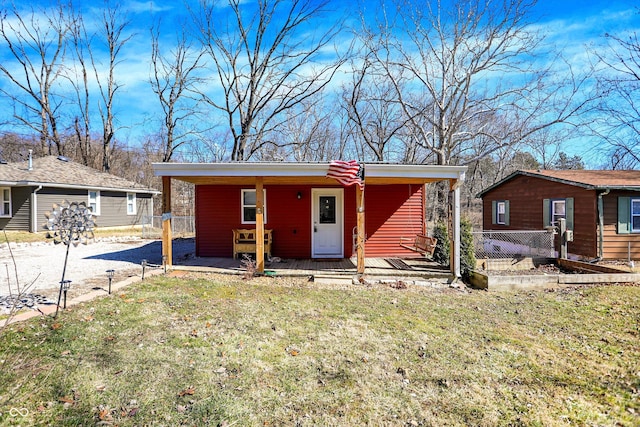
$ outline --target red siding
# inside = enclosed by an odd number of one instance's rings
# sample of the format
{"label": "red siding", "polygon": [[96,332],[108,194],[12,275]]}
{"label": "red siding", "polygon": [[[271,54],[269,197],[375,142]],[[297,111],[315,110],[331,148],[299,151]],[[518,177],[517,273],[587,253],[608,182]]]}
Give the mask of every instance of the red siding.
{"label": "red siding", "polygon": [[[197,185],[196,190],[196,255],[206,257],[233,257],[232,230],[239,228],[255,228],[251,225],[241,223],[241,190],[250,187],[242,186],[219,186]],[[272,249],[273,255],[285,258],[310,258],[310,223],[311,197],[309,188],[302,186],[266,186],[267,221],[265,228],[273,230],[273,242]],[[301,199],[296,198],[301,191]]]}
{"label": "red siding", "polygon": [[[569,253],[590,257],[597,257],[597,201],[595,191],[539,178],[519,175],[483,195],[483,230],[544,230],[543,217],[543,200],[557,198],[574,198],[574,241],[568,244]],[[500,200],[508,200],[510,212],[510,226],[492,224],[492,202]]]}
{"label": "red siding", "polygon": [[[365,190],[366,233],[368,237],[366,248],[366,256],[410,256],[416,254],[399,246],[401,236],[409,237],[422,232],[422,219],[424,215],[422,207],[422,185],[398,185],[378,186],[368,185]],[[266,187],[267,221],[265,228],[273,230],[273,255],[283,258],[303,259],[311,257],[311,186],[279,185]],[[251,228],[251,225],[241,225],[240,198],[241,190],[247,186],[220,186],[198,185],[196,189],[196,255],[206,257],[232,257],[232,228]],[[352,233],[356,223],[356,202],[355,187],[344,188],[344,246],[345,258],[354,255],[352,248],[353,238]],[[302,199],[296,198],[299,191]]]}
{"label": "red siding", "polygon": [[364,250],[367,257],[399,256],[414,256],[418,253],[406,249],[400,246],[400,237],[412,237],[422,232],[424,215],[422,207],[422,185],[390,185],[386,186],[366,186],[365,203],[367,243]]}

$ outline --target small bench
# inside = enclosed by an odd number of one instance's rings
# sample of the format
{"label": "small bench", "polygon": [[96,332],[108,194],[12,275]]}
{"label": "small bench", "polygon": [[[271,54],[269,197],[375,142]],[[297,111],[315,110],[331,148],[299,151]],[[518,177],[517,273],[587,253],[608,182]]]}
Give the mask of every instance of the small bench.
{"label": "small bench", "polygon": [[[245,253],[256,253],[256,229],[233,229],[233,258],[236,259],[238,254]],[[269,259],[271,257],[272,237],[272,230],[264,230],[264,252]]]}
{"label": "small bench", "polygon": [[[432,258],[437,244],[437,239],[424,235],[420,234],[412,238],[407,238],[401,237],[401,241],[400,246],[413,251],[421,253]],[[409,243],[402,243],[407,242]]]}

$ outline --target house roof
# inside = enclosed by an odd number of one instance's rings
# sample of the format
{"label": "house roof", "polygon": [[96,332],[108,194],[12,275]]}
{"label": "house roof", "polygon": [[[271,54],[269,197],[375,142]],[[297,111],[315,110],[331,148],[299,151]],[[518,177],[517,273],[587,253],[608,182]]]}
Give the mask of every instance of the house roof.
{"label": "house roof", "polygon": [[[235,162],[231,163],[153,163],[152,167],[156,176],[166,176],[197,184],[222,184],[249,185],[255,183],[257,177],[262,177],[264,184],[270,185],[294,183],[312,185],[335,185],[337,181],[326,176],[329,168],[329,163],[258,162]],[[415,183],[426,183],[444,180],[463,181],[467,166],[412,165],[365,163],[365,183],[370,184]]]}
{"label": "house roof", "polygon": [[0,164],[0,185],[17,186],[39,186],[63,188],[74,188],[123,191],[139,193],[146,193],[159,194],[159,191],[108,173],[99,171],[72,161],[60,156],[47,156],[39,158],[33,158],[31,171],[27,161],[14,163]]}
{"label": "house roof", "polygon": [[565,184],[593,190],[621,190],[640,191],[640,170],[522,170],[515,172],[498,182],[488,187],[477,194],[477,197],[481,197],[491,190],[516,177],[521,175],[534,177]]}

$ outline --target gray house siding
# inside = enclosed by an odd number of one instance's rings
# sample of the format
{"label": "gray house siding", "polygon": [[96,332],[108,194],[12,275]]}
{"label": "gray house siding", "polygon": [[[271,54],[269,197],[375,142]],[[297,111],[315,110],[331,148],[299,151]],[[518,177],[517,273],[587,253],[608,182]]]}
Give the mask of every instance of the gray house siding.
{"label": "gray house siding", "polygon": [[[150,194],[136,194],[136,199],[137,207],[135,215],[127,215],[127,192],[108,191],[102,190],[100,193],[100,208],[99,213],[96,217],[96,222],[98,227],[108,227],[140,225],[142,222],[142,217],[146,215],[152,215],[151,211],[152,207],[152,199]],[[67,199],[70,202],[84,202],[88,204],[88,197],[89,189],[71,189],[47,188],[42,190],[38,193],[38,229],[42,231],[42,226],[46,220],[44,213],[51,210],[53,203],[60,203]]]}
{"label": "gray house siding", "polygon": [[136,214],[132,215],[127,214],[127,193],[123,192],[102,191],[100,195],[101,203],[101,207],[100,214],[97,219],[98,226],[102,227],[123,226],[129,226],[140,225],[142,222],[142,217],[146,215],[150,215],[150,195],[136,194]]}
{"label": "gray house siding", "polygon": [[45,212],[52,211],[54,204],[61,204],[66,200],[70,202],[87,202],[87,191],[78,189],[68,189],[52,188],[50,187],[41,189],[37,194],[37,218],[36,216],[37,231],[41,231],[44,230],[43,226],[46,221]]}
{"label": "gray house siding", "polygon": [[31,187],[11,187],[11,206],[12,214],[11,218],[0,218],[0,229],[15,231],[28,231],[30,222],[30,201]]}

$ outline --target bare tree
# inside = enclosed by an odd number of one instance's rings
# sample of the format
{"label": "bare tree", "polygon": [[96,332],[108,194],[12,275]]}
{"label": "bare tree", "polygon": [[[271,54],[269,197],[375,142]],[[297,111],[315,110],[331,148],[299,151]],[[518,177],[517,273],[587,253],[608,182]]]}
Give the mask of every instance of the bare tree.
{"label": "bare tree", "polygon": [[[152,65],[152,75],[150,81],[152,89],[157,96],[163,113],[162,122],[162,162],[167,162],[171,160],[176,149],[187,142],[188,135],[195,135],[196,126],[183,125],[196,115],[197,103],[190,95],[197,84],[203,80],[195,75],[201,66],[202,51],[194,51],[192,43],[188,41],[184,31],[178,34],[177,42],[167,55],[163,56],[160,46],[159,24],[151,31],[152,49],[151,61]],[[185,101],[192,101],[186,105]]]}
{"label": "bare tree", "polygon": [[214,86],[220,86],[222,93],[201,92],[203,99],[216,110],[223,113],[233,139],[231,159],[241,161],[249,158],[266,144],[278,144],[268,140],[264,137],[279,129],[289,118],[285,113],[316,95],[324,89],[336,72],[343,59],[327,59],[325,52],[340,30],[340,22],[326,30],[310,31],[328,10],[329,0],[260,0],[249,3],[239,0],[229,0],[220,4],[214,1],[202,0],[200,9],[192,12],[200,40],[212,63],[212,70],[216,78]]}
{"label": "bare tree", "polygon": [[[97,58],[95,49],[90,50],[92,64],[99,90],[101,101],[99,109],[103,127],[102,144],[102,169],[108,172],[111,168],[111,151],[116,129],[114,110],[114,101],[117,93],[121,86],[116,79],[116,68],[121,62],[120,56],[122,48],[134,36],[125,34],[125,30],[130,24],[123,7],[118,4],[110,4],[108,0],[104,1],[105,6],[102,12],[102,29],[100,36],[105,45],[107,56],[106,64],[100,63]],[[102,73],[106,68],[106,74]]]}
{"label": "bare tree", "polygon": [[[372,60],[368,55],[361,59],[352,60],[352,82],[343,88],[343,102],[352,131],[351,136],[356,144],[363,143],[373,154],[373,161],[389,161],[389,151],[394,142],[398,143],[398,137],[405,124],[405,117],[399,103],[396,100],[396,89],[390,81],[384,74],[384,70],[375,69],[378,64]],[[367,160],[366,155],[361,160]]]}
{"label": "bare tree", "polygon": [[13,101],[14,117],[18,123],[39,135],[41,153],[53,154],[53,146],[59,154],[65,154],[59,131],[59,110],[65,99],[55,92],[57,82],[63,73],[67,39],[69,30],[66,14],[70,8],[69,4],[60,3],[53,9],[31,8],[26,11],[18,10],[14,4],[0,15],[0,34],[13,61],[0,62],[0,72],[6,76],[11,83],[10,87],[1,87],[0,92]]}
{"label": "bare tree", "polygon": [[601,91],[603,95],[598,109],[599,113],[591,126],[596,136],[605,139],[610,146],[608,158],[610,162],[607,166],[613,169],[632,169],[640,166],[640,41],[636,32],[624,37],[607,34],[607,38],[610,42],[607,50],[597,52],[599,59],[604,66],[598,78]]}
{"label": "bare tree", "polygon": [[73,120],[73,128],[82,163],[87,166],[93,166],[94,158],[92,151],[90,95],[90,85],[89,76],[91,63],[90,54],[90,41],[91,39],[87,33],[82,15],[78,13],[69,16],[70,34],[70,45],[76,62],[75,66],[66,76],[74,89],[74,102],[76,103],[78,111]]}
{"label": "bare tree", "polygon": [[[585,109],[590,98],[581,96],[588,76],[574,76],[567,62],[559,79],[551,66],[541,70],[532,59],[544,38],[531,30],[527,19],[536,0],[502,0],[497,3],[471,0],[457,0],[453,2],[398,0],[396,4],[399,25],[384,20],[375,28],[366,28],[361,39],[385,71],[386,76],[395,89],[397,100],[408,122],[413,141],[432,152],[440,165],[469,162],[479,159],[502,147],[514,146],[540,130],[569,121]],[[493,126],[497,119],[502,125]],[[559,59],[553,66],[563,64]]]}

